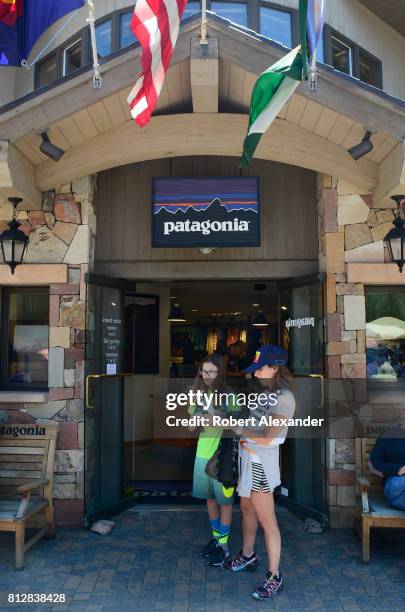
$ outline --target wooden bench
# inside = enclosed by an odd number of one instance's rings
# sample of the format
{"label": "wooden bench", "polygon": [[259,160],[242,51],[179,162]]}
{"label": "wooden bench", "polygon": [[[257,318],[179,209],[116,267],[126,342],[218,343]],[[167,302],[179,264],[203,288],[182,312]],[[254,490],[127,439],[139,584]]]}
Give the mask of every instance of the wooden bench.
{"label": "wooden bench", "polygon": [[[54,514],[52,500],[53,472],[58,426],[57,422],[46,424],[0,424],[0,531],[10,531],[15,533],[15,568],[21,570],[24,566],[24,552],[43,536],[54,537]],[[25,543],[25,531],[27,527],[39,527],[39,531]]]}
{"label": "wooden bench", "polygon": [[358,532],[362,540],[362,554],[363,562],[369,562],[370,556],[370,530],[375,527],[386,528],[401,528],[405,529],[405,511],[397,510],[392,507],[385,501],[383,491],[383,478],[376,473],[370,462],[370,455],[376,442],[376,438],[356,438],[356,496],[355,519],[355,528]]}

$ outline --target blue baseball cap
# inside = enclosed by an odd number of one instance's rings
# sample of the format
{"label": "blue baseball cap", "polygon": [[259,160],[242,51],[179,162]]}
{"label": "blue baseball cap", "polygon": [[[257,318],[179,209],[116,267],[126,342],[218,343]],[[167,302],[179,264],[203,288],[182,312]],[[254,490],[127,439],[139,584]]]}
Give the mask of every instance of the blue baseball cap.
{"label": "blue baseball cap", "polygon": [[273,366],[277,366],[286,365],[288,361],[288,352],[280,346],[274,345],[263,345],[256,353],[253,362],[245,371],[247,373],[252,373],[266,365]]}

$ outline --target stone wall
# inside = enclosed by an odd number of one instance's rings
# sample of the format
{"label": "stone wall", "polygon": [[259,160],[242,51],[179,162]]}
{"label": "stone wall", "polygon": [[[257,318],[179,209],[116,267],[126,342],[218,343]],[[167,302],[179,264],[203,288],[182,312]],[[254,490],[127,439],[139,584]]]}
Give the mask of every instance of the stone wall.
{"label": "stone wall", "polygon": [[[58,525],[81,525],[83,513],[84,483],[84,377],[86,292],[85,275],[92,262],[96,226],[93,207],[94,191],[94,180],[90,177],[85,177],[44,194],[41,211],[23,203],[19,204],[18,217],[22,230],[29,236],[26,263],[67,264],[67,282],[49,285],[50,302],[49,323],[49,352],[48,401],[44,403],[0,403],[0,417],[3,422],[28,423],[49,419],[59,422],[54,483],[55,518]],[[5,227],[12,214],[12,208],[7,202],[0,205],[0,232]],[[23,399],[22,394],[18,394],[18,399]]]}
{"label": "stone wall", "polygon": [[355,501],[355,436],[361,434],[364,414],[373,417],[373,409],[367,406],[366,363],[366,319],[364,285],[347,282],[347,263],[383,263],[388,261],[383,241],[384,237],[393,226],[394,213],[392,209],[378,209],[373,207],[372,193],[362,193],[354,186],[332,177],[320,177],[318,185],[318,202],[320,245],[320,269],[326,274],[325,309],[326,368],[329,420],[329,437],[327,444],[328,501],[332,526],[352,526],[353,508]]}

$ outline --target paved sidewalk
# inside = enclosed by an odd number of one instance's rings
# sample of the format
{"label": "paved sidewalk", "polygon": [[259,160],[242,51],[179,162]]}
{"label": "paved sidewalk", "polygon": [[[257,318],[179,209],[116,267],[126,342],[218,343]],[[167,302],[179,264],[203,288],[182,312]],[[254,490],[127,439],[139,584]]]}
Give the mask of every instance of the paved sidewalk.
{"label": "paved sidewalk", "polygon": [[[378,610],[403,612],[405,608],[405,530],[380,530],[372,534],[371,562],[368,566],[361,563],[359,541],[350,530],[331,530],[323,534],[309,535],[304,531],[302,521],[280,507],[278,513],[283,539],[282,568],[286,585],[284,592],[276,596],[273,602],[256,602],[251,597],[251,592],[264,575],[264,565],[257,574],[229,574],[222,570],[208,567],[198,553],[209,537],[206,515],[201,511],[126,511],[116,518],[116,529],[108,536],[103,537],[84,530],[58,530],[54,541],[40,541],[26,554],[26,570],[16,573],[12,568],[12,535],[0,533],[1,610],[77,610],[81,612],[127,611],[228,612],[235,610],[256,610],[261,607],[284,611],[297,610],[359,611]],[[7,593],[65,593],[67,600],[65,605],[7,604]],[[235,552],[240,545],[241,516],[237,511],[231,545]],[[263,556],[262,536],[260,534],[258,552]]]}

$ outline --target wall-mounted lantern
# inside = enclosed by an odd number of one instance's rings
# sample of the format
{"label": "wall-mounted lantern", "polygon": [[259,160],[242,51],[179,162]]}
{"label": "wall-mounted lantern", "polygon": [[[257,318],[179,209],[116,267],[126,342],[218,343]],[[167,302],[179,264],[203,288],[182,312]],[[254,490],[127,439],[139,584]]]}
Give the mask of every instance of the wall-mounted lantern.
{"label": "wall-mounted lantern", "polygon": [[16,218],[17,214],[17,207],[23,198],[11,197],[7,199],[14,206],[13,218],[8,224],[9,229],[6,230],[0,234],[0,250],[5,264],[9,265],[12,275],[14,273],[16,266],[22,263],[25,255],[29,239],[23,231],[19,229],[20,225]]}
{"label": "wall-mounted lantern", "polygon": [[404,212],[405,195],[394,195],[391,199],[395,201],[397,206],[396,215],[394,222],[394,226],[385,237],[384,240],[385,245],[388,249],[390,261],[397,264],[401,273],[402,273],[405,263],[405,221],[402,214],[401,217],[401,202],[402,204],[402,212]]}

